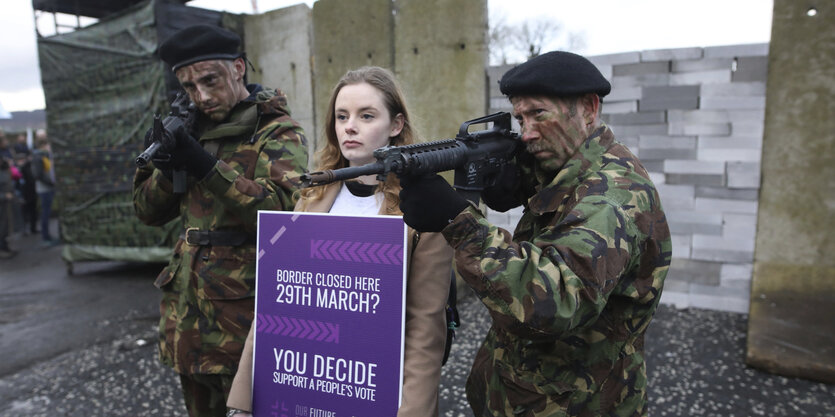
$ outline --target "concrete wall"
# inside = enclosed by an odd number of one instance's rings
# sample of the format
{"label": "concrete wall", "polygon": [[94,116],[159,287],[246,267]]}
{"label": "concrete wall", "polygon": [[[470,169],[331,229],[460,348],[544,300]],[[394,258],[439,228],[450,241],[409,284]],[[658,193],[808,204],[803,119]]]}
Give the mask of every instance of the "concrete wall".
{"label": "concrete wall", "polygon": [[487,5],[485,0],[399,0],[395,12],[395,70],[404,87],[414,124],[419,134],[427,140],[436,140],[454,137],[462,122],[486,115],[485,72],[488,57],[486,45],[487,21]]}
{"label": "concrete wall", "polygon": [[257,82],[267,87],[280,89],[287,95],[293,118],[301,124],[305,131],[312,149],[315,126],[313,104],[312,66],[310,52],[312,44],[312,22],[310,9],[305,3],[264,14],[245,16],[245,48],[248,57],[255,67],[255,71],[248,69],[249,82]]}
{"label": "concrete wall", "polygon": [[346,71],[368,65],[382,66],[393,71],[403,87],[413,122],[422,138],[432,140],[453,137],[463,121],[484,115],[486,104],[484,89],[485,82],[487,9],[486,0],[407,0],[395,2],[391,0],[318,0],[311,8],[302,4],[260,15],[245,17],[245,48],[258,71],[251,72],[250,79],[282,90],[288,94],[293,115],[306,130],[312,151],[322,136],[322,123],[333,87]]}
{"label": "concrete wall", "polygon": [[831,383],[835,382],[835,241],[832,234],[835,221],[835,104],[835,5],[831,2],[818,2],[816,16],[806,15],[811,3],[782,0],[775,0],[770,51],[765,131],[762,161],[762,187],[759,202],[758,221],[747,345],[746,363],[780,374],[804,377]]}
{"label": "concrete wall", "polygon": [[[668,304],[738,312],[748,312],[756,223],[765,102],[768,43],[702,48],[688,48],[641,51],[589,57],[613,85],[612,92],[603,99],[602,114],[620,141],[624,143],[641,159],[659,190],[671,229],[673,242],[673,260],[661,301]],[[512,65],[489,68],[491,111],[511,110],[509,103],[498,90],[498,80]],[[521,216],[521,210],[508,213],[490,213],[491,220],[512,228]]]}
{"label": "concrete wall", "polygon": [[334,86],[346,71],[368,65],[374,65],[392,69],[394,62],[394,32],[391,0],[319,0],[313,4],[314,38],[312,55],[314,64],[313,73],[317,130],[316,138],[323,138],[321,124],[324,120],[329,99]]}

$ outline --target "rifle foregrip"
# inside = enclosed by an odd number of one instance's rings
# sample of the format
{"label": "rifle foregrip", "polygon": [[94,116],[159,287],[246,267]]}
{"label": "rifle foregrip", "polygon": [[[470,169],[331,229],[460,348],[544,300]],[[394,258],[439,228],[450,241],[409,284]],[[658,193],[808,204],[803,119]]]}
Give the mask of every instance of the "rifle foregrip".
{"label": "rifle foregrip", "polygon": [[[436,173],[454,169],[466,160],[467,156],[467,150],[466,146],[459,142],[454,140],[447,140],[434,143],[432,142],[411,148],[404,146],[403,159],[405,160],[403,172],[397,174],[418,175]],[[424,145],[435,145],[430,147]]]}

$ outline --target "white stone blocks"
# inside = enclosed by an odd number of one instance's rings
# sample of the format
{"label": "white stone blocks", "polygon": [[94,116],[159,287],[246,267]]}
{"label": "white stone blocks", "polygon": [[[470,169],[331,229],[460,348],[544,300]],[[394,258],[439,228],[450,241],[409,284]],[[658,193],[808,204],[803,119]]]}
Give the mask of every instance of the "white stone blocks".
{"label": "white stone blocks", "polygon": [[721,263],[700,261],[675,257],[672,260],[668,274],[668,278],[677,281],[682,281],[690,283],[696,283],[704,285],[718,285],[720,281]]}
{"label": "white stone blocks", "polygon": [[605,101],[602,106],[601,111],[602,114],[618,114],[636,112],[638,111],[638,100],[633,100],[631,101],[627,101],[611,102]]}
{"label": "white stone blocks", "polygon": [[704,85],[729,83],[731,81],[732,73],[730,69],[722,69],[724,70],[704,71],[695,72],[675,73],[671,74],[670,79],[670,85],[687,85],[700,84]]}
{"label": "white stone blocks", "polygon": [[730,82],[724,83],[703,85],[699,94],[703,97],[728,96],[732,97],[747,96],[752,96],[765,97],[766,86],[766,82]]}
{"label": "white stone blocks", "polygon": [[665,173],[682,174],[720,175],[724,175],[725,171],[725,164],[720,162],[688,160],[666,160],[664,166]]}
{"label": "white stone blocks", "polygon": [[694,60],[702,58],[703,54],[702,48],[696,47],[692,47],[690,48],[662,49],[654,50],[645,50],[640,53],[641,61],[658,61],[681,60]]}
{"label": "white stone blocks", "polygon": [[682,149],[694,149],[696,146],[696,136],[681,136],[659,135],[642,135],[639,142],[641,147],[646,148],[659,148]]}
{"label": "white stone blocks", "polygon": [[611,82],[613,88],[617,88],[635,86],[667,86],[669,83],[671,73],[648,73],[650,74],[635,75],[619,76],[613,75]]}
{"label": "white stone blocks", "polygon": [[734,58],[726,58],[703,59],[689,60],[677,60],[672,62],[671,71],[675,73],[694,72],[717,70],[727,70],[729,71],[733,69]]}
{"label": "white stone blocks", "polygon": [[715,198],[696,197],[695,202],[695,210],[701,212],[741,213],[746,214],[756,214],[758,206],[757,201],[739,200]]}
{"label": "white stone blocks", "polygon": [[663,73],[668,73],[670,70],[670,61],[658,61],[656,62],[645,62],[617,65],[613,66],[613,77],[618,76],[632,76],[648,74]]}
{"label": "white stone blocks", "polygon": [[728,123],[700,123],[678,122],[670,122],[669,124],[668,133],[672,135],[731,135],[731,125]]}
{"label": "white stone blocks", "polygon": [[699,186],[723,186],[725,183],[725,175],[709,174],[685,174],[667,173],[665,176],[665,182],[671,184],[691,184]]}
{"label": "white stone blocks", "polygon": [[689,234],[671,234],[672,252],[672,258],[690,259],[691,243],[692,236]]}
{"label": "white stone blocks", "polygon": [[738,122],[733,122],[731,128],[732,135],[739,137],[754,138],[758,138],[761,140],[764,134],[764,124],[761,122],[743,121]]}
{"label": "white stone blocks", "polygon": [[604,115],[603,119],[609,124],[614,125],[624,125],[647,124],[656,124],[667,123],[665,111],[654,111],[652,112],[642,112],[623,114]]}
{"label": "white stone blocks", "polygon": [[598,69],[603,77],[610,81],[610,83],[613,75],[613,66],[611,65],[604,65],[600,64],[602,65],[595,65]]}
{"label": "white stone blocks", "polygon": [[756,96],[731,96],[727,97],[721,96],[707,96],[705,97],[701,97],[699,108],[704,109],[724,109],[729,110],[734,109],[765,109],[766,98],[764,96],[760,97]]}
{"label": "white stone blocks", "polygon": [[697,185],[695,195],[696,197],[739,200],[757,201],[758,197],[758,190],[754,189],[732,189],[724,187],[698,186]]}
{"label": "white stone blocks", "polygon": [[760,188],[761,172],[760,160],[758,158],[756,161],[734,162],[729,162],[727,166],[727,186],[730,188]]}
{"label": "white stone blocks", "polygon": [[645,165],[645,168],[648,172],[650,179],[655,186],[667,183],[666,182],[666,176],[659,170],[655,170],[651,169]]}
{"label": "white stone blocks", "polygon": [[736,264],[726,263],[722,265],[720,276],[720,285],[724,287],[738,288],[748,290],[750,289],[750,284],[752,277],[752,263],[744,263]]}
{"label": "white stone blocks", "polygon": [[619,53],[587,57],[591,62],[597,66],[600,65],[611,65],[635,63],[641,62],[641,52],[627,52],[625,53]]}
{"label": "white stone blocks", "polygon": [[658,124],[649,124],[627,125],[610,125],[610,126],[616,137],[621,136],[651,135],[665,134],[667,131],[667,123],[660,123]]}
{"label": "white stone blocks", "polygon": [[732,78],[734,82],[744,82],[755,81],[766,82],[767,78],[768,58],[765,56],[761,56],[757,57],[741,57],[737,59],[737,65]]}
{"label": "white stone blocks", "polygon": [[639,140],[639,144],[642,160],[655,160],[678,159],[682,160],[695,159],[696,155],[696,138],[692,136],[682,136],[678,137],[662,135],[642,135]]}
{"label": "white stone blocks", "polygon": [[643,88],[643,96],[639,103],[639,111],[645,111],[675,109],[695,109],[699,107],[699,85],[687,85],[685,86],[648,86]]}
{"label": "white stone blocks", "polygon": [[[761,158],[759,150],[753,149],[715,148],[702,148],[700,147],[697,152],[697,159],[704,161],[742,162],[759,162]],[[729,186],[731,176],[730,172],[728,172]]]}
{"label": "white stone blocks", "polygon": [[656,187],[662,202],[662,206],[666,210],[691,210],[694,208],[695,200],[695,186],[691,185],[682,185],[658,184]]}
{"label": "white stone blocks", "polygon": [[740,263],[753,261],[754,240],[754,236],[746,237],[733,237],[706,235],[694,233],[692,243],[692,258],[698,260],[721,262]]}
{"label": "white stone blocks", "polygon": [[642,87],[638,86],[629,86],[625,87],[613,88],[610,93],[604,97],[604,101],[609,102],[623,101],[632,100],[639,100],[642,96]]}
{"label": "white stone blocks", "polygon": [[749,291],[744,289],[709,286],[695,284],[691,284],[689,291],[689,300],[690,306],[697,308],[744,313],[748,313],[749,307]]}
{"label": "white stone blocks", "polygon": [[723,229],[722,236],[737,237],[754,236],[756,232],[757,215],[753,214],[725,213],[723,215]]}
{"label": "white stone blocks", "polygon": [[705,213],[689,210],[685,210],[665,209],[665,212],[671,232],[675,234],[689,234],[698,233],[704,235],[713,235],[720,236],[722,232],[723,220],[721,213],[713,213],[709,212]]}
{"label": "white stone blocks", "polygon": [[681,110],[671,109],[667,111],[667,118],[669,122],[703,123],[730,123],[731,120],[728,112],[724,110],[702,110],[698,109],[692,110]]}
{"label": "white stone blocks", "polygon": [[698,149],[732,149],[761,150],[762,146],[762,136],[743,137],[739,137],[732,134],[731,136],[698,136]]}
{"label": "white stone blocks", "polygon": [[639,144],[639,136],[619,136],[615,138],[618,142],[624,145],[628,148],[634,153],[638,152]]}
{"label": "white stone blocks", "polygon": [[729,57],[733,58],[751,56],[768,56],[769,43],[761,43],[759,44],[747,44],[722,46],[708,47],[704,48],[703,53],[704,58],[716,58]]}

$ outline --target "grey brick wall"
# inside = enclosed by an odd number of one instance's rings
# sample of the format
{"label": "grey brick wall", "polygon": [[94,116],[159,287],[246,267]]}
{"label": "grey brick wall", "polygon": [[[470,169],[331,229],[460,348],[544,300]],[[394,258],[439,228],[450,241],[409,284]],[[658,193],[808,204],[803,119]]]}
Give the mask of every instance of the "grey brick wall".
{"label": "grey brick wall", "polygon": [[[764,118],[768,44],[749,44],[716,47],[668,49],[622,53],[588,57],[612,83],[613,90],[604,100],[602,108],[603,119],[611,126],[618,140],[625,144],[641,159],[659,190],[670,223],[673,245],[673,260],[661,302],[669,304],[748,313],[757,213]],[[490,112],[510,110],[510,105],[498,90],[498,80],[512,65],[488,68]],[[521,215],[521,209],[505,213],[488,212],[488,217],[495,223],[512,230]]]}

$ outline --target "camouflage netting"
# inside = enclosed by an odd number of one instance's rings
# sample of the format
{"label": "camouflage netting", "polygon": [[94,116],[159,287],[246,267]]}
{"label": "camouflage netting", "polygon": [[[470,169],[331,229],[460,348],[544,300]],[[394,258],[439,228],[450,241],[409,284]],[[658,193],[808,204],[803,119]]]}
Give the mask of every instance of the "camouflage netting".
{"label": "camouflage netting", "polygon": [[[48,133],[52,144],[57,181],[55,206],[60,208],[60,233],[65,244],[62,256],[67,263],[95,260],[166,261],[170,254],[170,248],[179,232],[177,222],[173,221],[163,228],[145,226],[135,217],[132,202],[132,180],[135,167],[133,160],[142,150],[144,133],[151,126],[154,113],[167,114],[173,76],[154,55],[159,39],[190,22],[213,20],[220,24],[220,14],[161,1],[151,1],[140,4],[120,14],[83,29],[38,40],[42,82],[46,100]],[[164,24],[158,24],[157,16],[161,16]]]}

